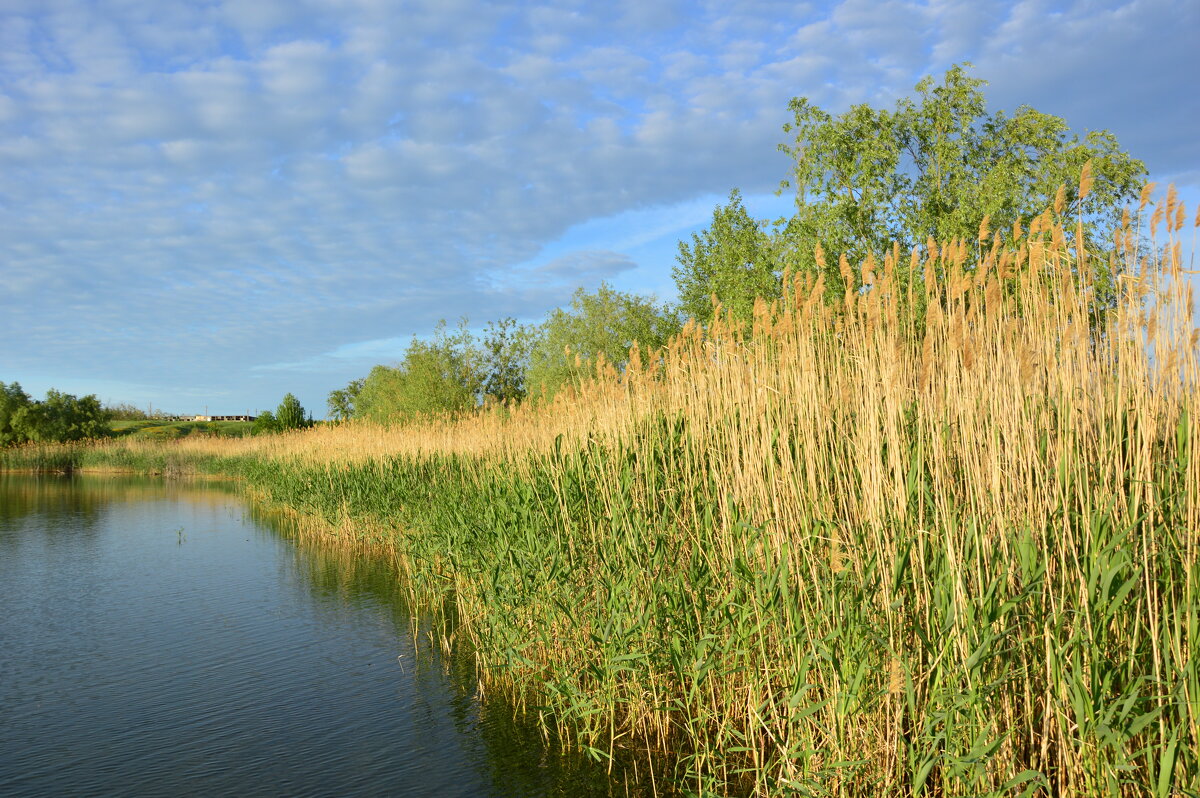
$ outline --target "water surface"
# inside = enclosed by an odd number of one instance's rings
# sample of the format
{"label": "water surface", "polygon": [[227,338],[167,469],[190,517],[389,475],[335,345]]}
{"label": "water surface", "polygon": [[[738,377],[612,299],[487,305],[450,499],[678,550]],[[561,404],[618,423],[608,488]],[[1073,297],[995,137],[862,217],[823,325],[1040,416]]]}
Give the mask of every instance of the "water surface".
{"label": "water surface", "polygon": [[0,476],[0,795],[354,795],[509,796],[625,794],[592,765],[548,752],[531,729],[513,722],[511,711],[476,700],[469,668],[429,651],[428,640],[410,635],[414,613],[388,560],[298,544],[280,533],[279,525],[252,513],[232,487],[218,483],[167,482],[146,478]]}

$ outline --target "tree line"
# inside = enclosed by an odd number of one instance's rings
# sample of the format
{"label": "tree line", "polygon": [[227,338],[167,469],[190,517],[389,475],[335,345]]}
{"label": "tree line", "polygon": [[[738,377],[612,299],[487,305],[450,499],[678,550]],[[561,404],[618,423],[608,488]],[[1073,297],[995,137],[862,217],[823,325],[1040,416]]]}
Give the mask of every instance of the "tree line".
{"label": "tree line", "polygon": [[[77,396],[50,389],[43,400],[36,400],[26,393],[18,382],[0,383],[0,447],[32,443],[59,443],[108,437],[114,434],[110,422],[116,420],[152,420],[156,417],[126,403],[104,406],[95,395]],[[250,433],[255,435],[281,432],[313,426],[314,420],[293,394],[287,393],[275,411],[264,411],[256,417]]]}
{"label": "tree line", "polygon": [[7,384],[0,382],[0,447],[33,442],[64,442],[96,438],[111,434],[108,415],[95,395],[79,397],[52,389],[48,391],[44,400],[35,400],[24,391],[18,382]]}
{"label": "tree line", "polygon": [[[568,307],[553,310],[540,325],[519,325],[511,318],[489,323],[482,336],[471,335],[465,319],[454,331],[441,322],[427,341],[414,338],[397,365],[380,366],[327,397],[331,418],[402,422],[427,414],[463,412],[486,403],[547,399],[594,368],[600,358],[620,369],[635,341],[645,350],[661,346],[689,320],[706,327],[718,310],[748,321],[758,297],[769,301],[781,297],[785,273],[814,275],[829,301],[840,301],[848,287],[865,283],[855,272],[869,267],[870,256],[897,248],[904,253],[931,242],[974,241],[981,252],[1001,230],[1018,229],[1044,208],[1066,222],[1074,246],[1092,249],[1107,263],[1106,245],[1120,222],[1123,205],[1136,197],[1147,174],[1144,163],[1121,150],[1115,137],[1105,129],[1077,136],[1063,119],[1023,106],[1012,113],[988,113],[981,80],[968,75],[968,64],[951,67],[939,81],[927,77],[889,111],[862,104],[834,116],[802,97],[790,101],[791,120],[783,129],[792,139],[779,146],[793,161],[780,190],[795,191],[797,209],[790,217],[769,221],[752,218],[736,189],[714,210],[709,226],[680,244],[673,274],[679,299],[672,305],[603,285],[594,291],[577,290]],[[1113,296],[1116,274],[1104,273],[1094,290],[1100,312]],[[922,279],[900,262],[898,279]],[[1080,191],[1081,172],[1089,182]]]}

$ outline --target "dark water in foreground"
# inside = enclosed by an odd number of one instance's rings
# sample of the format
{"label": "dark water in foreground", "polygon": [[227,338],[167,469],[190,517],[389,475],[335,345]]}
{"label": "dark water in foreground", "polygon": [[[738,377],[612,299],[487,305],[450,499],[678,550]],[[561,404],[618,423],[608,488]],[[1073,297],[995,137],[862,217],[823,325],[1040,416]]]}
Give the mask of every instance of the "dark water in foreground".
{"label": "dark water in foreground", "polygon": [[289,541],[269,519],[253,517],[246,503],[225,486],[131,478],[30,477],[0,474],[0,795],[297,795],[528,796],[624,794],[620,786],[606,784],[597,768],[547,752],[531,729],[517,726],[506,707],[481,706],[473,694],[469,669],[413,644],[411,616],[389,562]]}

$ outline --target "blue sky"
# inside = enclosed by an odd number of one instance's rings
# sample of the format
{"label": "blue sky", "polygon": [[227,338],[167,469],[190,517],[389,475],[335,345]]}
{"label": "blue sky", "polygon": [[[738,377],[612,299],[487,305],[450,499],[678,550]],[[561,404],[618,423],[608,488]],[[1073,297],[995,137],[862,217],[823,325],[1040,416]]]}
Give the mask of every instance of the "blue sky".
{"label": "blue sky", "polygon": [[612,284],[669,298],[676,241],[701,227],[731,188],[740,187],[755,215],[778,217],[792,201],[772,194],[788,165],[778,150],[791,96],[806,96],[832,112],[861,101],[889,106],[922,76],[971,60],[994,110],[1026,105],[1065,117],[1075,131],[1106,127],[1163,182],[1175,181],[1192,208],[1200,193],[1199,5],[1191,0],[1114,2],[793,2],[470,2],[174,0],[0,0],[0,377],[40,396],[49,387],[181,412],[233,413],[272,407],[289,390],[320,417],[329,391],[398,356],[411,335],[428,333],[440,318],[539,320],[581,285]]}

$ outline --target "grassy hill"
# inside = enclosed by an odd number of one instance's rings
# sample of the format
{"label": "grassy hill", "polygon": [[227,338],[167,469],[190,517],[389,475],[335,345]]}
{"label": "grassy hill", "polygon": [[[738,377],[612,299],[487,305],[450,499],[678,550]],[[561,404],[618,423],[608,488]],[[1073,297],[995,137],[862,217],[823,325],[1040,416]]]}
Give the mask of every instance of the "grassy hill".
{"label": "grassy hill", "polygon": [[109,423],[116,436],[152,440],[172,440],[194,435],[212,435],[224,437],[241,437],[249,435],[253,422],[223,421],[204,422],[188,421],[151,420],[115,421]]}

